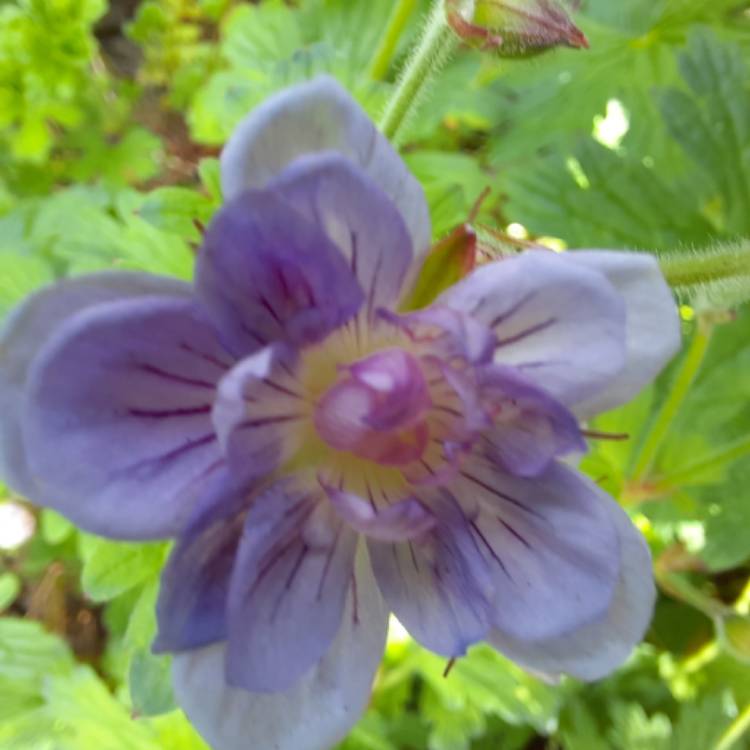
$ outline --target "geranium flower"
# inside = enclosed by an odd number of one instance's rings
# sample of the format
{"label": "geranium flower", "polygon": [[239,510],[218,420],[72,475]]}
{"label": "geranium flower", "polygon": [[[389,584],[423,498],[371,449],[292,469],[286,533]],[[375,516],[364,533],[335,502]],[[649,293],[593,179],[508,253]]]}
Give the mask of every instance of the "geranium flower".
{"label": "geranium flower", "polygon": [[417,641],[446,658],[460,657],[472,643],[487,640],[516,662],[540,672],[596,679],[622,663],[649,623],[654,594],[648,548],[617,503],[560,458],[586,450],[579,420],[626,401],[654,377],[678,347],[679,327],[672,296],[651,256],[612,252],[528,253],[480,267],[423,311],[398,312],[430,244],[430,222],[421,187],[358,105],[331,79],[320,79],[275,95],[242,121],[221,156],[225,203],[207,231],[193,284],[118,270],[70,279],[34,294],[12,315],[3,332],[1,382],[3,474],[11,486],[39,504],[57,509],[87,531],[124,540],[177,539],[160,586],[158,650],[173,652],[175,696],[213,748],[326,749],[344,736],[366,706],[392,611]]}

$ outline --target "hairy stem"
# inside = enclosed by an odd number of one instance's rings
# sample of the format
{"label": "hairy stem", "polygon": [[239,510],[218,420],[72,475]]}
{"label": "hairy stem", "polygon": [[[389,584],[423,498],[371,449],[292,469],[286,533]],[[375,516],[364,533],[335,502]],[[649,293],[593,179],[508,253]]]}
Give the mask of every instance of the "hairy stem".
{"label": "hairy stem", "polygon": [[661,269],[668,283],[674,287],[692,286],[698,284],[750,275],[750,254],[745,246],[742,251],[738,249],[720,250],[703,254],[693,253],[687,253],[664,255],[659,260]]}
{"label": "hairy stem", "polygon": [[386,108],[380,123],[381,130],[391,141],[398,142],[403,133],[404,125],[415,112],[436,75],[450,58],[457,47],[457,38],[447,22],[444,7],[444,0],[436,0],[429,15],[420,41],[401,73],[394,93]]}

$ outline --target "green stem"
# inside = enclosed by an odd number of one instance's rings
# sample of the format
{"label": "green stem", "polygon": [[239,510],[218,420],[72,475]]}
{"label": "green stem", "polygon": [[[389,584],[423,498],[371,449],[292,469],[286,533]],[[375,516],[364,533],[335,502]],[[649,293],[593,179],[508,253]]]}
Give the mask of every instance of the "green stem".
{"label": "green stem", "polygon": [[671,287],[686,287],[741,277],[750,276],[750,255],[748,243],[743,242],[738,245],[701,253],[690,253],[668,254],[660,257],[659,261],[662,272]]}
{"label": "green stem", "polygon": [[750,728],[750,703],[742,711],[723,734],[714,748],[714,750],[729,750]]}
{"label": "green stem", "polygon": [[671,473],[658,478],[655,483],[660,487],[669,488],[686,485],[704,472],[730,463],[750,453],[750,437],[743,437],[701,459]]}
{"label": "green stem", "polygon": [[649,471],[668,432],[674,419],[688,394],[694,380],[704,359],[710,340],[710,328],[699,325],[680,369],[670,391],[655,420],[640,451],[633,473],[633,480],[637,482]]}
{"label": "green stem", "polygon": [[394,6],[389,19],[386,29],[369,66],[369,74],[372,79],[380,81],[386,77],[399,40],[416,5],[416,0],[398,0]]}
{"label": "green stem", "polygon": [[457,46],[457,38],[447,22],[444,7],[444,0],[435,0],[432,10],[429,16],[419,45],[412,54],[401,74],[395,91],[387,106],[380,123],[381,130],[391,141],[397,142],[409,117],[415,112],[436,74],[448,60]]}
{"label": "green stem", "polygon": [[654,573],[656,579],[661,589],[676,599],[689,605],[713,619],[725,616],[731,611],[726,605],[706,595],[692,585],[689,581],[678,574],[661,570],[656,566]]}

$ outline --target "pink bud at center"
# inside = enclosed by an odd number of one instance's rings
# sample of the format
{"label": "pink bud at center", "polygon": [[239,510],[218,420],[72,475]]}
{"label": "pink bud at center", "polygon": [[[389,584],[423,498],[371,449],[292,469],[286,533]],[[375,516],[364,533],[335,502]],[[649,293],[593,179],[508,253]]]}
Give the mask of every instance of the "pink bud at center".
{"label": "pink bud at center", "polygon": [[427,446],[429,431],[426,420],[431,404],[428,388],[421,366],[416,358],[402,349],[384,349],[345,368],[345,376],[332,386],[320,399],[315,409],[314,420],[316,429],[321,438],[332,447],[384,465],[398,466],[407,464],[421,457]]}

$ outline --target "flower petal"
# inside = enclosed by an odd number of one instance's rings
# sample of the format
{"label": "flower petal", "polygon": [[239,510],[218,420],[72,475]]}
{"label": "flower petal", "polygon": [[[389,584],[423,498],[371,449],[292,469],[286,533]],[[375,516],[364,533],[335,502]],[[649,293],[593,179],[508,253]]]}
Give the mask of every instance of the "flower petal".
{"label": "flower petal", "polygon": [[628,401],[654,379],[680,348],[681,337],[679,316],[673,295],[661,272],[657,259],[645,253],[601,251],[575,251],[567,254],[571,261],[582,267],[602,273],[625,300],[627,323],[626,343],[627,347],[625,367],[604,389],[585,401],[576,404],[575,412],[581,417],[586,417],[615,407]]}
{"label": "flower petal", "polygon": [[334,508],[341,518],[357,531],[379,541],[392,542],[403,541],[417,537],[434,527],[436,520],[433,514],[418,500],[412,497],[397,501],[383,509],[377,508],[368,501],[355,494],[332,488],[326,488],[328,496]]}
{"label": "flower petal", "polygon": [[380,133],[364,111],[342,86],[330,77],[319,77],[312,81],[293,86],[269,98],[249,114],[238,126],[225,146],[221,156],[221,178],[225,199],[231,200],[246,189],[264,187],[298,157],[329,151],[339,153],[363,170],[399,209],[409,230],[416,258],[421,257],[429,248],[431,237],[429,213],[422,188],[385,137]]}
{"label": "flower petal", "polygon": [[180,530],[206,481],[224,464],[209,416],[217,382],[232,361],[191,299],[148,297],[138,300],[100,304],[69,319],[43,348],[30,369],[24,437],[38,488],[30,500],[57,509],[86,530],[120,539],[150,539],[171,536]]}
{"label": "flower petal", "polygon": [[320,227],[309,221],[281,198],[268,192],[248,191],[237,197],[222,208],[211,223],[198,259],[196,274],[196,288],[229,348],[239,356],[247,355],[273,342],[285,342],[295,347],[317,342],[351,318],[360,309],[364,295],[342,254]]}
{"label": "flower petal", "polygon": [[390,544],[369,539],[368,544],[375,577],[388,605],[413,637],[428,649],[448,657],[463,656],[469,646],[485,637],[490,627],[490,603],[492,592],[489,566],[474,545],[464,518],[454,503],[435,496],[427,504],[438,516],[438,523],[433,530],[417,539]]}
{"label": "flower petal", "polygon": [[393,306],[400,297],[413,257],[411,239],[399,210],[389,198],[365,173],[349,160],[335,153],[326,152],[320,155],[299,158],[276,179],[269,186],[291,204],[309,220],[322,228],[330,239],[339,247],[365,294],[366,304],[362,312],[370,321],[379,306]]}
{"label": "flower petal", "polygon": [[214,426],[232,474],[240,480],[247,480],[261,476],[271,471],[286,458],[290,458],[300,442],[299,424],[308,416],[308,407],[293,375],[291,355],[280,346],[266,348],[244,359],[225,375],[220,382],[212,413]]}
{"label": "flower petal", "polygon": [[128,271],[105,271],[99,273],[63,280],[46,287],[31,295],[10,314],[0,332],[0,439],[0,477],[18,493],[30,496],[34,494],[35,482],[30,474],[22,437],[20,421],[25,401],[25,390],[29,367],[42,347],[60,326],[76,313],[100,303],[146,295],[188,296],[192,291],[189,285],[175,279]]}
{"label": "flower petal", "polygon": [[609,499],[607,505],[617,529],[620,551],[620,572],[616,591],[610,606],[603,617],[561,636],[532,643],[513,638],[498,631],[492,631],[488,641],[511,659],[532,670],[554,676],[566,674],[585,680],[600,679],[618,667],[628,656],[636,644],[642,639],[651,619],[656,592],[653,579],[650,551],[643,537],[617,503]]}
{"label": "flower petal", "polygon": [[476,458],[461,470],[459,479],[451,488],[464,510],[478,548],[492,568],[495,595],[492,617],[494,627],[506,635],[529,643],[562,635],[602,617],[611,605],[619,573],[620,555],[617,531],[608,506],[609,498],[586,478],[562,464],[553,464],[544,474],[533,479],[512,477],[485,459]]}
{"label": "flower petal", "polygon": [[339,628],[352,575],[357,536],[338,520],[324,501],[322,489],[302,479],[287,479],[278,482],[256,497],[249,512],[230,587],[229,612],[228,680],[232,685],[254,691],[270,692],[288,689],[326,653]]}
{"label": "flower petal", "polygon": [[483,369],[479,376],[482,395],[493,415],[493,427],[483,434],[483,451],[512,474],[529,477],[542,473],[556,457],[573,452],[585,452],[587,447],[576,419],[566,408],[531,383],[513,368],[495,365]]}
{"label": "flower petal", "polygon": [[494,359],[499,363],[516,367],[534,383],[568,406],[584,401],[603,388],[622,370],[625,360],[625,311],[623,299],[601,274],[567,261],[566,256],[544,251],[532,251],[519,256],[482,266],[441,296],[437,302],[469,313],[490,327],[497,336]]}
{"label": "flower petal", "polygon": [[328,750],[342,740],[363,712],[369,699],[373,676],[381,660],[386,637],[388,614],[373,578],[365,555],[360,554],[339,630],[329,650],[319,663],[298,680],[288,691],[270,694],[252,693],[227,686],[225,679],[226,647],[219,645],[174,657],[173,679],[176,698],[190,720],[214,750],[245,750],[252,748],[279,750]]}
{"label": "flower petal", "polygon": [[381,318],[403,329],[415,343],[428,347],[431,352],[447,359],[459,357],[472,364],[491,362],[496,343],[495,335],[488,327],[475,318],[459,310],[442,305],[433,305],[425,309],[400,315],[385,310],[381,311]]}
{"label": "flower petal", "polygon": [[152,649],[156,652],[190,650],[228,639],[227,613],[230,579],[243,530],[250,492],[247,488],[239,490],[231,486],[226,476],[221,476],[200,501],[173,549],[162,573],[157,608],[158,634]]}

